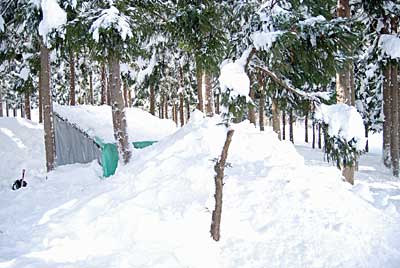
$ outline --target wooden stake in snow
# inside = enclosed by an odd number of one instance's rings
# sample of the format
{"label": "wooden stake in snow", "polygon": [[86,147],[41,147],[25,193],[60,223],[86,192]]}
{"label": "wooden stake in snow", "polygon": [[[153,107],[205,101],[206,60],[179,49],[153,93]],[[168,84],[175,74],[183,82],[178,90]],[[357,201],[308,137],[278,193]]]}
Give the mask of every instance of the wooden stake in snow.
{"label": "wooden stake in snow", "polygon": [[212,214],[212,220],[210,232],[212,236],[215,241],[219,241],[220,237],[220,226],[222,210],[223,183],[224,171],[229,148],[234,132],[234,130],[229,130],[223,148],[220,159],[215,163],[214,169],[216,173],[215,177],[215,187],[216,189],[214,197],[215,197],[215,208]]}

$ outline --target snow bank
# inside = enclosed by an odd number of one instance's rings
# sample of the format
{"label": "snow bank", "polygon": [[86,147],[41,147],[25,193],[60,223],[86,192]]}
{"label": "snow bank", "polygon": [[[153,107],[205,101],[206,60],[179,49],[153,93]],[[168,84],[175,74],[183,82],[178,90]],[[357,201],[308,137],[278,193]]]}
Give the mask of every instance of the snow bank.
{"label": "snow bank", "polygon": [[[201,113],[195,112],[188,124],[166,139],[135,154],[130,164],[119,169],[117,174],[109,180],[99,182],[97,178],[101,173],[96,164],[65,166],[50,174],[47,182],[40,181],[31,188],[16,192],[14,197],[8,192],[0,196],[0,203],[8,209],[0,210],[0,217],[7,220],[0,222],[0,267],[14,268],[21,267],[127,268],[140,267],[342,267],[350,268],[363,267],[397,267],[400,260],[400,237],[398,221],[376,208],[353,192],[348,184],[341,181],[340,171],[332,167],[307,167],[291,143],[279,141],[276,134],[270,130],[260,134],[248,121],[234,126],[235,131],[229,152],[224,188],[221,241],[217,243],[210,238],[209,230],[214,202],[213,160],[219,156],[226,134],[226,128],[219,124],[220,118],[204,118]],[[21,224],[13,225],[21,217]],[[17,208],[22,205],[21,215]]]}
{"label": "snow bank", "polygon": [[317,109],[315,116],[316,119],[322,121],[328,125],[328,132],[329,136],[334,137],[342,138],[347,141],[351,141],[353,138],[356,142],[357,150],[361,151],[364,150],[366,141],[365,137],[365,132],[363,120],[361,116],[358,112],[355,107],[340,103],[341,104],[329,105],[321,104]]}
{"label": "snow bank", "polygon": [[387,34],[382,34],[379,40],[379,45],[384,53],[393,59],[400,59],[400,38],[396,36]]}
{"label": "snow bank", "polygon": [[19,118],[0,117],[0,189],[3,188],[9,189],[14,181],[20,178],[22,173],[22,169],[26,169],[27,176],[32,176],[44,171],[45,167],[43,126],[25,119]]}
{"label": "snow bank", "polygon": [[[83,105],[75,106],[68,106],[54,105],[54,111],[56,112],[63,118],[76,125],[90,136],[93,137],[98,137],[107,143],[111,143],[115,142],[113,129],[111,107],[106,105],[100,106]],[[172,120],[160,119],[154,116],[149,113],[138,108],[125,108],[128,129],[128,133],[130,141],[159,140],[173,133],[176,129],[176,125]]]}

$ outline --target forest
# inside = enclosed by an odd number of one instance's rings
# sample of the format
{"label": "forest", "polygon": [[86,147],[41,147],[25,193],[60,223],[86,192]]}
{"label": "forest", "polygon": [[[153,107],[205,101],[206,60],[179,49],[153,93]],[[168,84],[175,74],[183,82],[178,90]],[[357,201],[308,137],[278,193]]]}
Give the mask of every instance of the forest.
{"label": "forest", "polygon": [[0,0],[0,187],[0,263],[1,267],[277,267],[400,267],[400,262],[400,125],[400,2],[396,0],[241,0],[214,1],[182,0]]}

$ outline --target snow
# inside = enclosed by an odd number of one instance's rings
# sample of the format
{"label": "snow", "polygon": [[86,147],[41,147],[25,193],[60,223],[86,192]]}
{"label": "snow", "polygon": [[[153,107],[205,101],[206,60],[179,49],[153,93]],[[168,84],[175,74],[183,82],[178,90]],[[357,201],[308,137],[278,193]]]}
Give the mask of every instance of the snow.
{"label": "snow", "polygon": [[379,41],[379,45],[384,53],[392,59],[400,59],[400,38],[396,36],[387,34],[383,34],[382,36],[381,34]]}
{"label": "snow", "polygon": [[51,32],[51,30],[56,29],[60,27],[66,23],[67,19],[67,15],[65,11],[58,5],[57,0],[42,0],[41,2],[41,6],[43,17],[40,23],[39,24],[39,35],[41,35],[46,43],[47,43],[47,34]]}
{"label": "snow", "polygon": [[0,32],[4,32],[4,26],[5,22],[2,16],[0,14]]}
{"label": "snow", "polygon": [[356,146],[357,150],[362,151],[365,147],[366,140],[364,136],[365,134],[365,130],[362,118],[355,107],[340,103],[341,104],[328,105],[322,104],[317,107],[316,111],[315,118],[322,121],[328,125],[328,135],[332,137],[336,137],[341,138],[349,142],[353,139],[356,141]]}
{"label": "snow", "polygon": [[[28,187],[14,192],[7,188],[0,188],[0,267],[14,268],[25,267],[58,268],[159,267],[343,267],[351,268],[397,267],[400,260],[400,219],[397,212],[387,206],[381,209],[370,199],[372,189],[359,186],[354,188],[342,181],[340,171],[333,167],[306,165],[291,143],[279,140],[269,127],[263,134],[247,122],[231,126],[235,129],[228,157],[224,189],[221,240],[217,243],[210,238],[209,230],[214,202],[213,160],[221,153],[227,129],[219,124],[220,118],[205,118],[201,112],[195,112],[187,125],[158,143],[134,154],[131,163],[119,169],[110,180],[100,180],[101,168],[95,163],[60,167],[47,175],[27,176]],[[27,148],[38,142],[26,124],[14,123],[19,129],[14,132]],[[14,156],[9,158],[18,163],[18,143],[7,142],[2,138],[0,142],[1,153],[6,145]],[[0,128],[11,126],[8,120],[0,119]],[[315,156],[315,152],[307,150],[307,157]]]}
{"label": "snow", "polygon": [[231,90],[231,95],[234,99],[239,96],[248,96],[250,89],[250,80],[245,71],[245,61],[241,58],[233,62],[226,61],[220,68],[220,72],[219,81],[222,93],[228,90]]}
{"label": "snow", "polygon": [[306,25],[313,26],[317,23],[326,21],[325,17],[321,15],[320,15],[316,17],[311,17],[303,21],[300,21],[299,25]]}
{"label": "snow", "polygon": [[274,31],[270,32],[259,31],[255,32],[250,36],[253,41],[253,43],[257,50],[263,50],[268,51],[272,46],[278,37],[284,33],[284,31]]}
{"label": "snow", "polygon": [[132,38],[133,34],[130,27],[128,22],[128,18],[124,15],[119,13],[121,12],[114,6],[111,7],[102,11],[100,15],[93,23],[90,28],[90,31],[92,34],[93,39],[97,42],[99,42],[99,29],[103,29],[107,30],[107,29],[115,27],[115,28],[119,33],[122,40],[126,40],[128,38]]}
{"label": "snow", "polygon": [[29,78],[30,73],[30,69],[26,67],[25,67],[23,68],[22,68],[19,74],[19,77],[25,81]]}
{"label": "snow", "polygon": [[[111,107],[106,105],[100,106],[83,105],[75,106],[68,106],[54,105],[54,111],[59,114],[62,118],[66,119],[70,122],[77,125],[80,129],[84,131],[93,138],[98,137],[104,142],[109,143],[115,143],[112,121]],[[176,125],[172,120],[160,119],[138,108],[125,108],[129,139],[131,141],[159,140],[166,136],[171,134],[176,131]]]}

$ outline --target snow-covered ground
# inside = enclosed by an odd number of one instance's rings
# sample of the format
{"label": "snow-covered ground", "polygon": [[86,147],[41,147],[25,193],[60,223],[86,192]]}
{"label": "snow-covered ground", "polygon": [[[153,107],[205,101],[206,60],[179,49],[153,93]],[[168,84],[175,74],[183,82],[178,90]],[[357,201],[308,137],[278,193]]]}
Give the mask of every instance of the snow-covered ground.
{"label": "snow-covered ground", "polygon": [[[221,233],[221,241],[215,243],[210,237],[209,231],[214,203],[213,160],[219,156],[227,132],[217,118],[207,119],[199,113],[194,113],[189,124],[151,147],[135,151],[131,163],[118,169],[116,175],[106,180],[100,180],[101,169],[96,163],[62,166],[47,175],[43,172],[44,163],[29,162],[30,157],[44,161],[40,126],[21,119],[0,119],[0,130],[14,133],[12,141],[0,138],[0,159],[8,158],[11,163],[0,166],[0,268],[16,268],[27,267],[40,268],[173,267],[400,267],[400,207],[397,198],[400,186],[387,170],[381,167],[378,146],[361,159],[354,188],[342,181],[339,170],[322,162],[322,153],[301,142],[302,132],[296,130],[296,148],[289,142],[280,142],[270,128],[262,134],[246,122],[233,126],[235,130],[228,158],[230,165],[226,170]],[[22,168],[27,168],[28,187],[12,192],[9,187]],[[14,169],[15,173],[9,172],[8,167]]]}

